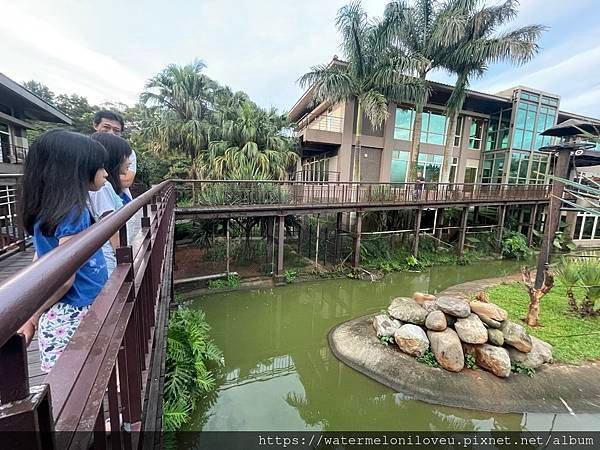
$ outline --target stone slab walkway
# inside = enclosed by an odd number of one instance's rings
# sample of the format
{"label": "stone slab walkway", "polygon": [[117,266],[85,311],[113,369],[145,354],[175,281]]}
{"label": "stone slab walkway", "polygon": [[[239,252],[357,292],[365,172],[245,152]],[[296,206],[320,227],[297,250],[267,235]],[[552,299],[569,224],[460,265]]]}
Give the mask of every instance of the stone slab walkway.
{"label": "stone slab walkway", "polygon": [[328,336],[329,344],[335,356],[349,366],[391,388],[416,399],[431,403],[476,410],[505,413],[541,412],[550,413],[600,413],[600,365],[593,363],[581,366],[551,365],[538,369],[535,376],[531,378],[523,374],[512,374],[506,379],[499,378],[485,371],[465,369],[459,373],[453,373],[417,362],[414,358],[403,353],[395,347],[382,345],[377,338],[372,325],[372,315],[357,318],[341,324],[332,329]]}

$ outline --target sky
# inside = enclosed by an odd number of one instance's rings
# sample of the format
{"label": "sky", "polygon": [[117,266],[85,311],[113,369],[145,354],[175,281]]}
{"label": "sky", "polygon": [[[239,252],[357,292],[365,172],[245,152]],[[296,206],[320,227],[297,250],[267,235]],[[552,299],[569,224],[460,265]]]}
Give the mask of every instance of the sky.
{"label": "sky", "polygon": [[[343,58],[334,21],[337,11],[347,0],[134,0],[19,0],[0,0],[3,4],[0,32],[0,71],[17,82],[35,80],[45,84],[56,93],[75,93],[85,96],[94,104],[109,102],[135,103],[147,80],[169,64],[185,64],[200,58],[206,65],[206,74],[235,90],[243,90],[261,106],[289,110],[303,92],[296,80],[312,66],[329,62],[334,54]],[[472,80],[471,88],[492,94],[515,85],[524,85],[561,95],[561,110],[600,118],[600,9],[596,0],[521,0],[519,17],[511,23],[511,28],[534,23],[550,27],[540,41],[541,51],[532,61],[522,66],[499,64],[491,66],[483,78]],[[370,16],[380,16],[388,0],[363,0],[363,5]],[[452,84],[454,79],[444,72],[432,73],[431,79]]]}

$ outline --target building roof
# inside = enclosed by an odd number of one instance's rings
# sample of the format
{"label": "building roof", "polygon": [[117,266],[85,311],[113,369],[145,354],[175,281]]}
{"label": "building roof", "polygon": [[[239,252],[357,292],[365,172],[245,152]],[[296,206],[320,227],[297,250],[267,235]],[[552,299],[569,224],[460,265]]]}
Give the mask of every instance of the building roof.
{"label": "building roof", "polygon": [[65,114],[53,106],[49,104],[22,86],[12,80],[0,72],[0,104],[4,104],[12,109],[14,117],[18,119],[33,120],[37,120],[56,123],[72,124],[72,120]]}
{"label": "building roof", "polygon": [[[558,98],[560,98],[560,96],[537,89],[519,85],[495,94],[491,94],[479,91],[471,90],[466,90],[467,94],[463,110],[469,110],[487,114],[490,114],[498,111],[502,108],[510,108],[512,105],[512,92],[517,89],[527,90],[541,93]],[[316,106],[312,100],[313,88],[311,85],[304,93],[288,113],[289,119],[295,122],[311,111]],[[431,81],[432,93],[430,98],[430,102],[444,107],[454,87],[453,85]],[[577,119],[586,120],[596,123],[600,123],[599,119],[591,118],[568,112],[558,110],[558,122],[573,118]],[[329,65],[336,64],[347,65],[347,62],[338,59],[335,55]]]}

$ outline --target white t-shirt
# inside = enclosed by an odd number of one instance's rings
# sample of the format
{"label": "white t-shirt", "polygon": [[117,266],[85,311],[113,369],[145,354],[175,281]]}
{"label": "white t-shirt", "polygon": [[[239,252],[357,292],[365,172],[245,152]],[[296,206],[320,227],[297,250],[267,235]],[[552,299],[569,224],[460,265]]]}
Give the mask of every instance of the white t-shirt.
{"label": "white t-shirt", "polygon": [[[129,158],[129,165],[128,170],[134,173],[135,174],[137,170],[137,157],[135,152],[132,148],[132,152]],[[124,188],[123,191],[124,192],[129,196],[129,198],[133,199],[132,195],[129,189],[130,188]]]}
{"label": "white t-shirt", "polygon": [[[106,181],[103,187],[97,191],[89,191],[89,199],[90,209],[95,220],[98,221],[106,214],[119,209],[123,206],[123,201],[116,193],[110,182]],[[116,266],[116,259],[114,251],[109,241],[108,241],[103,245],[102,249],[107,265],[108,270],[110,275]]]}

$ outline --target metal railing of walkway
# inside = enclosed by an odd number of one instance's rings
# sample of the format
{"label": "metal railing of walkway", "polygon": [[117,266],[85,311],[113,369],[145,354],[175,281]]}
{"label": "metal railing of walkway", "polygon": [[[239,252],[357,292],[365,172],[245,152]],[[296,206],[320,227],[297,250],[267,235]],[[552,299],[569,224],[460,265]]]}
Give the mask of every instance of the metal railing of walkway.
{"label": "metal railing of walkway", "polygon": [[177,182],[178,214],[184,216],[220,217],[252,214],[256,216],[265,215],[273,215],[273,211],[285,212],[289,214],[319,213],[325,210],[336,211],[360,211],[388,209],[421,208],[446,206],[455,207],[473,205],[512,204],[546,202],[549,198],[550,185],[502,184],[436,183],[374,183],[301,181],[211,180],[174,180]]}
{"label": "metal railing of walkway", "polygon": [[[0,285],[0,431],[10,431],[1,446],[15,450],[24,449],[107,448],[106,419],[110,419],[110,436],[110,448],[149,448],[156,446],[161,433],[138,433],[142,431],[162,431],[162,385],[164,378],[165,337],[169,303],[172,297],[172,270],[175,193],[173,183],[166,180],[140,196],[127,205],[37,260]],[[85,316],[69,344],[41,386],[29,386],[25,338],[16,331],[43,305],[50,295],[62,286],[94,252],[116,233],[120,233],[120,246],[116,251],[118,265]],[[126,222],[142,210],[141,229],[131,243],[127,242]]]}

